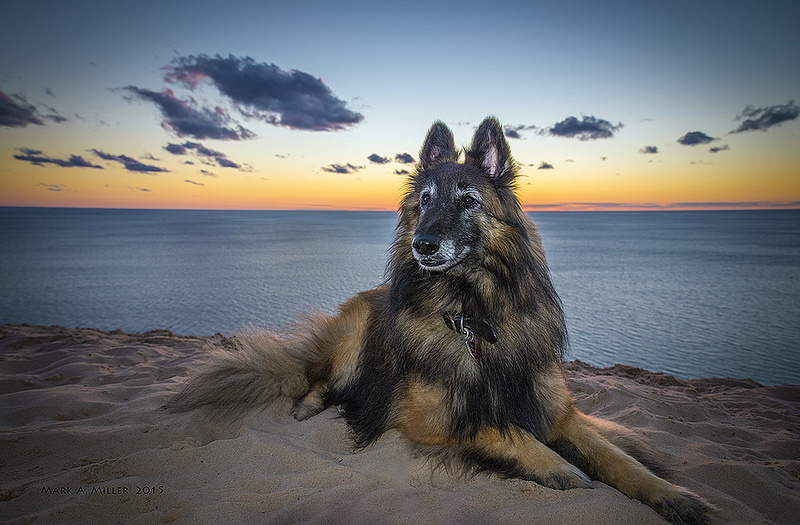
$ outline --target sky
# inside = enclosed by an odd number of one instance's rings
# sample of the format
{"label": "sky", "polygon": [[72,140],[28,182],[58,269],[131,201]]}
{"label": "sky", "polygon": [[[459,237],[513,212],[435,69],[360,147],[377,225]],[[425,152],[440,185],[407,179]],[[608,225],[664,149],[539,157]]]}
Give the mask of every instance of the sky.
{"label": "sky", "polygon": [[800,4],[797,0],[629,2],[587,0],[462,2],[412,1],[392,2],[146,1],[133,2],[8,0],[0,4],[4,28],[0,35],[0,206],[203,209],[396,209],[408,173],[413,171],[425,133],[439,119],[451,127],[459,145],[467,146],[479,122],[489,114],[501,120],[520,172],[518,196],[529,210],[800,208]]}

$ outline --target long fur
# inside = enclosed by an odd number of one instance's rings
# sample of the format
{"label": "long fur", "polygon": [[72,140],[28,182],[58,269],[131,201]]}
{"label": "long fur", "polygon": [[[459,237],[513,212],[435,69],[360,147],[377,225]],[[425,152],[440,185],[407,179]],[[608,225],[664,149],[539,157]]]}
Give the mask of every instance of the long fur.
{"label": "long fur", "polygon": [[[467,472],[485,471],[534,481],[556,489],[589,488],[596,478],[646,503],[675,524],[707,523],[710,507],[693,493],[659,478],[641,462],[659,473],[657,455],[628,429],[581,414],[572,403],[560,364],[568,336],[561,303],[551,280],[539,233],[515,197],[517,170],[499,122],[489,117],[478,127],[462,161],[449,128],[437,121],[425,139],[416,171],[408,180],[387,265],[385,285],[356,295],[341,305],[334,316],[316,315],[283,332],[260,331],[238,335],[232,348],[219,349],[208,366],[189,381],[167,406],[175,412],[207,407],[234,415],[284,396],[294,400],[293,416],[302,421],[335,404],[348,424],[356,447],[368,446],[392,427],[447,467]],[[476,335],[462,319],[460,326],[443,321],[454,316],[488,326]]]}
{"label": "long fur", "polygon": [[183,412],[202,407],[209,407],[236,416],[254,408],[263,407],[279,397],[298,398],[308,392],[310,386],[306,374],[307,363],[312,361],[315,335],[326,325],[326,318],[321,314],[315,317],[308,316],[303,323],[280,332],[253,328],[232,338],[228,346],[211,348],[210,362],[187,382],[181,391],[167,402],[166,408],[173,412]]}

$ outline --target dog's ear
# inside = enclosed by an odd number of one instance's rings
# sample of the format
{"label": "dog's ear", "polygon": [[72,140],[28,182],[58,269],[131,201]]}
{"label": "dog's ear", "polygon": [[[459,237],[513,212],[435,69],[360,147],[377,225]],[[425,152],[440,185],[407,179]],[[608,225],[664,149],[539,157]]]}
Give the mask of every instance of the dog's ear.
{"label": "dog's ear", "polygon": [[467,161],[480,168],[486,173],[493,182],[509,183],[515,176],[514,163],[510,153],[510,149],[505,138],[503,129],[497,119],[488,116],[479,126],[474,136],[471,147],[467,154]]}
{"label": "dog's ear", "polygon": [[450,129],[441,121],[437,121],[429,130],[420,154],[420,162],[423,169],[426,169],[443,162],[458,162],[458,153],[456,152],[453,135]]}

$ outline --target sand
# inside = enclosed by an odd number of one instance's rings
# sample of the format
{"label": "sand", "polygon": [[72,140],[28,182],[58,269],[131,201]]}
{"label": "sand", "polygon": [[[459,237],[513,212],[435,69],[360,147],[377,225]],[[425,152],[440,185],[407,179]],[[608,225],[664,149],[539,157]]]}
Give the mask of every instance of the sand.
{"label": "sand", "polygon": [[[332,408],[305,422],[295,422],[284,402],[234,421],[212,421],[196,412],[174,415],[159,409],[204,357],[208,345],[223,337],[178,336],[162,329],[140,334],[8,324],[0,329],[0,520],[12,523],[419,523],[665,524],[650,508],[601,483],[593,490],[556,491],[528,482],[481,475],[466,479],[452,478],[416,457],[398,434],[390,432],[366,450],[352,452],[346,425]],[[800,386],[763,386],[747,379],[708,379],[684,380],[622,365],[600,370],[574,360],[566,365],[568,381],[580,410],[635,428],[673,461],[674,481],[692,489],[719,508],[715,523],[800,523]]]}

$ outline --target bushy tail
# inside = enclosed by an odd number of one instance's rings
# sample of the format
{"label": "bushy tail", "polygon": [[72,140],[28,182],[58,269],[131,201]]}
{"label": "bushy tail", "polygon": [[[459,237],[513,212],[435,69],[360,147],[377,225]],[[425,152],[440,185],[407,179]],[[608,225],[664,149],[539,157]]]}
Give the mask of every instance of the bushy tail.
{"label": "bushy tail", "polygon": [[250,409],[264,406],[279,397],[298,399],[307,393],[310,387],[307,372],[312,363],[320,359],[319,331],[327,325],[327,317],[322,314],[307,318],[305,322],[285,331],[275,332],[263,329],[251,329],[231,339],[232,345],[212,349],[210,362],[188,381],[180,392],[167,402],[165,408],[173,412],[182,412],[202,407],[206,407],[230,415],[238,415]]}

